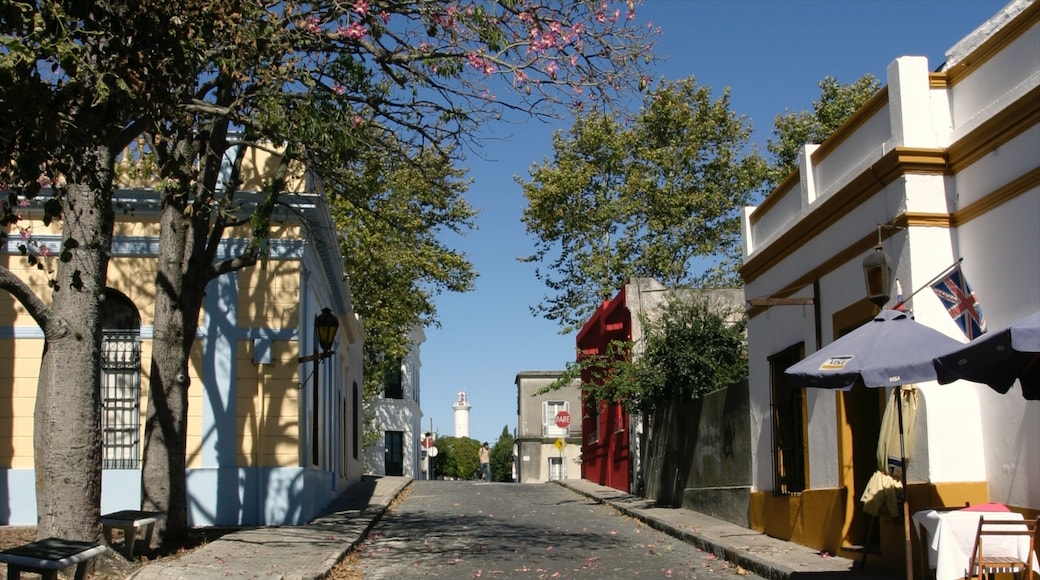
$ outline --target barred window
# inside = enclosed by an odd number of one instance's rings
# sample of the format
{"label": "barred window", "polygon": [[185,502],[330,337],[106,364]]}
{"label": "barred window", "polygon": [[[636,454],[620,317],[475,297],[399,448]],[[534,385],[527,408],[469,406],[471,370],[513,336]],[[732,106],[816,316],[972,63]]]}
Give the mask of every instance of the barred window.
{"label": "barred window", "polygon": [[141,365],[140,320],[135,306],[126,296],[109,288],[100,306],[102,323],[101,376],[103,457],[103,469],[137,469],[140,465],[140,433]]}
{"label": "barred window", "polygon": [[783,371],[803,358],[803,344],[798,344],[776,354],[769,358],[771,381],[772,438],[774,495],[788,495],[803,491],[807,488],[804,406],[804,388],[795,386]]}

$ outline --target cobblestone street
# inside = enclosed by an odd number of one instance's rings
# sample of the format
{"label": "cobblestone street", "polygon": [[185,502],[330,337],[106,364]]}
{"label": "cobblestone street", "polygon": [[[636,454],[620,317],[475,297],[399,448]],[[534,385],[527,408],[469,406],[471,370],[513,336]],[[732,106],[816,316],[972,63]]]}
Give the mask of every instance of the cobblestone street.
{"label": "cobblestone street", "polygon": [[702,578],[735,577],[755,578],[759,577],[620,513],[608,506],[594,503],[562,487],[551,484],[491,484],[468,482],[414,481],[406,498],[382,518],[359,548],[354,562],[366,578],[437,577],[466,578],[496,577],[503,578],[629,578],[636,576],[655,578]]}

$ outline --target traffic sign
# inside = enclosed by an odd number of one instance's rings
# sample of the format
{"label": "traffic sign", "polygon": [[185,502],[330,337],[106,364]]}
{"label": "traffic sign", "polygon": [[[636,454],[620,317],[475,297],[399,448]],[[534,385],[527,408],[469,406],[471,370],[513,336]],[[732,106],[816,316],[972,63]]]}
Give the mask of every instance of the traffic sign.
{"label": "traffic sign", "polygon": [[423,448],[428,448],[433,447],[433,438],[431,437],[424,437],[422,440],[421,444]]}
{"label": "traffic sign", "polygon": [[428,448],[427,453],[429,457],[436,457],[438,454],[438,449],[434,446],[432,446]]}
{"label": "traffic sign", "polygon": [[558,438],[554,443],[554,446],[561,452],[566,444],[564,440],[562,438]]}
{"label": "traffic sign", "polygon": [[562,428],[568,428],[571,422],[571,416],[569,412],[565,410],[558,412],[555,419],[557,427]]}

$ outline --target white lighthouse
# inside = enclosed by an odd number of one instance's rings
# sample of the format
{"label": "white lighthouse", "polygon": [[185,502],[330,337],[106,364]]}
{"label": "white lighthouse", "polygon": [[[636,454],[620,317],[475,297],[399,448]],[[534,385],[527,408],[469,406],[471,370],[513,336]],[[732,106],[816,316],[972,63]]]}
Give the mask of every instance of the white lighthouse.
{"label": "white lighthouse", "polygon": [[454,411],[455,437],[469,437],[469,413],[471,406],[464,391],[460,391],[457,395],[457,399],[453,406]]}

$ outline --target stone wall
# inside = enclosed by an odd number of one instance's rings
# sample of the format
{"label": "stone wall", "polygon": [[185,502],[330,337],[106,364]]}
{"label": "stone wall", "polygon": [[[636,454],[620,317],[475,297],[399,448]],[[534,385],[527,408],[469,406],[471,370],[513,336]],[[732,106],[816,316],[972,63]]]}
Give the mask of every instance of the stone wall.
{"label": "stone wall", "polygon": [[744,526],[749,526],[749,500],[752,475],[750,436],[749,392],[746,381],[694,400],[674,402],[657,407],[645,426],[643,491],[645,496],[663,505],[690,509]]}

